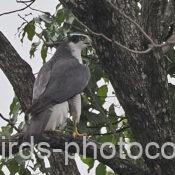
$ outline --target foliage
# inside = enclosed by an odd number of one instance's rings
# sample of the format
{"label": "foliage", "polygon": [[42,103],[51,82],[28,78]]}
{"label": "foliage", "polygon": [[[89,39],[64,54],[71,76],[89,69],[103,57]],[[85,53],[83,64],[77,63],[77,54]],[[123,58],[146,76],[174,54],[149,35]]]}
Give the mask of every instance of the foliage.
{"label": "foliage", "polygon": [[96,175],[106,175],[106,166],[103,164],[101,163],[97,166],[96,171]]}
{"label": "foliage", "polygon": [[83,158],[83,156],[81,156],[81,158],[82,162],[89,166],[88,171],[89,174],[90,170],[94,167],[94,164],[95,160],[91,158]]}

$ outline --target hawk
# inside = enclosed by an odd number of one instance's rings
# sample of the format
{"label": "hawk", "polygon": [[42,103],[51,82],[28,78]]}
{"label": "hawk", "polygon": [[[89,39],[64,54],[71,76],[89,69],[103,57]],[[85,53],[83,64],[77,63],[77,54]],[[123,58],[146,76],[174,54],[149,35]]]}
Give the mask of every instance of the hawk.
{"label": "hawk", "polygon": [[69,112],[71,117],[72,115],[74,126],[74,130],[73,135],[78,137],[77,124],[79,123],[81,112],[81,93],[87,85],[90,78],[90,72],[88,66],[84,65],[82,61],[81,52],[84,49],[89,46],[89,40],[88,36],[80,34],[73,34],[60,44],[57,48],[55,53],[51,59],[43,65],[39,72],[34,84],[33,91],[33,98],[32,105],[28,111],[27,110],[27,115],[30,116],[30,122],[25,132],[24,137],[25,138],[32,136],[38,136],[44,131],[57,130],[55,129],[63,130],[66,125],[67,117]]}

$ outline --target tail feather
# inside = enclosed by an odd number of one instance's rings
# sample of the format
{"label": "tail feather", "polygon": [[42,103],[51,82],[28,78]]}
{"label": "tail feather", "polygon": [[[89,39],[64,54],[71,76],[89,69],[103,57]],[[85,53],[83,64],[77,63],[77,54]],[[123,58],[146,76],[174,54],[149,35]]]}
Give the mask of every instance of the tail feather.
{"label": "tail feather", "polygon": [[50,109],[46,110],[36,115],[31,116],[31,119],[29,124],[24,133],[24,140],[30,140],[32,135],[34,137],[36,138],[40,136],[44,130],[46,126],[49,119],[50,114],[50,110],[48,110]]}

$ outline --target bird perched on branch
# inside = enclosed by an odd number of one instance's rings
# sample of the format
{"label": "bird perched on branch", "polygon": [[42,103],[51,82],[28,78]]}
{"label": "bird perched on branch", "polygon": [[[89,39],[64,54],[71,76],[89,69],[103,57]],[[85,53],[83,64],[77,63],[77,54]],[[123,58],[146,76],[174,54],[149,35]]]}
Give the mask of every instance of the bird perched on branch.
{"label": "bird perched on branch", "polygon": [[74,33],[70,36],[58,46],[55,53],[51,59],[46,63],[43,66],[40,70],[34,84],[33,93],[33,100],[31,108],[27,112],[27,116],[30,116],[30,122],[25,132],[24,137],[25,138],[32,136],[38,136],[44,131],[56,130],[58,128],[62,131],[66,125],[66,121],[68,117],[68,112],[73,117],[74,127],[73,133],[74,137],[79,135],[78,131],[76,126],[80,119],[81,111],[81,93],[87,85],[90,78],[90,72],[88,67],[83,64],[81,55],[81,51],[85,48],[89,46],[90,40],[87,35],[77,34]]}

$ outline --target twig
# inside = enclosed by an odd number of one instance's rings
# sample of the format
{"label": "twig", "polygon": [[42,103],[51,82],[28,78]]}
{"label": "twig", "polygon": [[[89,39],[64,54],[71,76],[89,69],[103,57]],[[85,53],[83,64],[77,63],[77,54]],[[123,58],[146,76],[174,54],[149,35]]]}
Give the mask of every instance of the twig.
{"label": "twig", "polygon": [[20,132],[20,131],[10,120],[6,118],[0,113],[0,117],[10,125],[18,132]]}
{"label": "twig", "polygon": [[19,19],[20,18],[27,23],[29,22],[23,17],[19,14],[18,15]]}
{"label": "twig", "polygon": [[16,0],[17,3],[29,3],[33,1],[34,0],[25,0],[27,1],[21,0]]}
{"label": "twig", "polygon": [[32,0],[34,1],[31,1],[31,3],[27,5],[23,8],[11,11],[2,13],[0,15],[1,16],[9,14],[14,13],[25,10],[26,9],[32,5],[35,1],[36,0]]}
{"label": "twig", "polygon": [[102,33],[97,33],[95,32],[84,24],[78,19],[76,18],[77,21],[84,27],[92,34],[96,36],[99,36],[112,43],[114,43],[120,47],[130,52],[137,54],[144,54],[149,53],[152,49],[152,47],[148,48],[147,50],[141,51],[129,49],[129,48],[123,45],[117,41],[113,40],[109,38],[105,35]]}
{"label": "twig", "polygon": [[156,44],[146,33],[138,23],[133,20],[123,12],[117,7],[114,5],[108,0],[106,0],[111,6],[127,19],[131,22],[136,25],[136,26],[142,33],[151,44],[147,45],[149,46],[148,49],[142,51],[129,49],[129,48],[123,45],[117,41],[111,39],[104,34],[103,33],[99,33],[95,32],[91,29],[78,19],[75,17],[76,20],[93,35],[101,37],[108,41],[112,43],[114,43],[118,46],[130,52],[137,54],[145,54],[149,53],[156,48],[161,48],[163,49],[163,53],[167,52],[168,48],[169,49],[168,47],[175,44],[175,34],[174,34],[164,43],[160,44]]}

